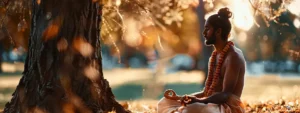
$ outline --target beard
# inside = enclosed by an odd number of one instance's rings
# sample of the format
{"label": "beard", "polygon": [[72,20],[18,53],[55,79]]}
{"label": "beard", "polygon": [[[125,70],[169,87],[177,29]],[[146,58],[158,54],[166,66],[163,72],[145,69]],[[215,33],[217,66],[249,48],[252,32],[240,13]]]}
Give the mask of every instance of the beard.
{"label": "beard", "polygon": [[206,37],[205,44],[205,45],[209,46],[213,46],[211,45],[215,44],[216,40],[216,36],[215,35],[207,38]]}

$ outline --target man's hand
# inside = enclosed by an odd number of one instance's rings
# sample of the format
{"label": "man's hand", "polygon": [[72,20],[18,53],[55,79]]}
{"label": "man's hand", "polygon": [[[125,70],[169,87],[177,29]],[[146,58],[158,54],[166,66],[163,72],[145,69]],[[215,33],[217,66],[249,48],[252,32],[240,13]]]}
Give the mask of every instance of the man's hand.
{"label": "man's hand", "polygon": [[186,104],[192,104],[197,102],[198,103],[206,103],[204,98],[198,98],[194,96],[187,96],[183,98],[182,98],[181,102],[184,102]]}

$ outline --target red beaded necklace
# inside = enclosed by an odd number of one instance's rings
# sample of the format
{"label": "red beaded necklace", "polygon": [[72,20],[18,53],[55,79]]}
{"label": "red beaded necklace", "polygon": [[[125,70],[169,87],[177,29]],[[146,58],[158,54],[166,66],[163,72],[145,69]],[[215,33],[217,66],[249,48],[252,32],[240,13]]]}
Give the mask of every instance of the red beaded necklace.
{"label": "red beaded necklace", "polygon": [[[234,43],[230,41],[229,41],[223,49],[220,55],[220,58],[218,60],[218,64],[216,65],[216,69],[214,66],[216,60],[217,52],[216,50],[213,51],[212,56],[213,57],[211,57],[209,62],[210,62],[209,66],[208,79],[206,81],[204,92],[205,97],[209,96],[214,92],[215,88],[218,83],[220,76],[221,67],[225,58],[225,56],[231,46],[234,46]],[[215,69],[215,71],[213,70]]]}

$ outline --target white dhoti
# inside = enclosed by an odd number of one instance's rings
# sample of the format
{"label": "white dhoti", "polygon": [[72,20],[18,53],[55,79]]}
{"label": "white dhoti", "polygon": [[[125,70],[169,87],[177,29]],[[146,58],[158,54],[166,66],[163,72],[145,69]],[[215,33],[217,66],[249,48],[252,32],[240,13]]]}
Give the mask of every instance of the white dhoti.
{"label": "white dhoti", "polygon": [[[206,104],[202,103],[196,103],[190,104],[185,107],[182,109],[182,113],[245,113],[243,104],[242,103],[238,97],[234,95],[231,95],[227,102],[223,104],[216,104],[210,103]],[[157,108],[157,112],[160,113],[170,113],[175,110],[182,106],[181,105],[178,101],[176,101],[164,98],[162,98],[159,102]]]}

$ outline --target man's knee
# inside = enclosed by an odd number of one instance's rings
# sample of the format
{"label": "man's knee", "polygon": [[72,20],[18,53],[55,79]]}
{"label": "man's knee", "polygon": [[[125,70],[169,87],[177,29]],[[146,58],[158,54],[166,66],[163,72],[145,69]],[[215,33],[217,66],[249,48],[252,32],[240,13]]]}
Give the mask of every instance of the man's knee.
{"label": "man's knee", "polygon": [[175,108],[180,107],[180,103],[175,100],[173,100],[167,99],[163,97],[162,100],[161,98],[157,105],[157,109],[158,113],[164,113],[170,111],[172,109],[177,109]]}
{"label": "man's knee", "polygon": [[220,112],[219,107],[219,106],[215,104],[211,104],[197,103],[193,103],[195,104],[191,104],[186,107],[182,112],[183,113],[218,113]]}
{"label": "man's knee", "polygon": [[168,100],[164,97],[160,99],[157,105],[158,107],[161,106],[165,105],[169,102],[167,102]]}
{"label": "man's knee", "polygon": [[167,109],[164,107],[168,106],[167,101],[169,100],[165,100],[167,99],[163,97],[163,98],[160,99],[157,105],[157,112],[159,113],[163,113],[164,109]]}

